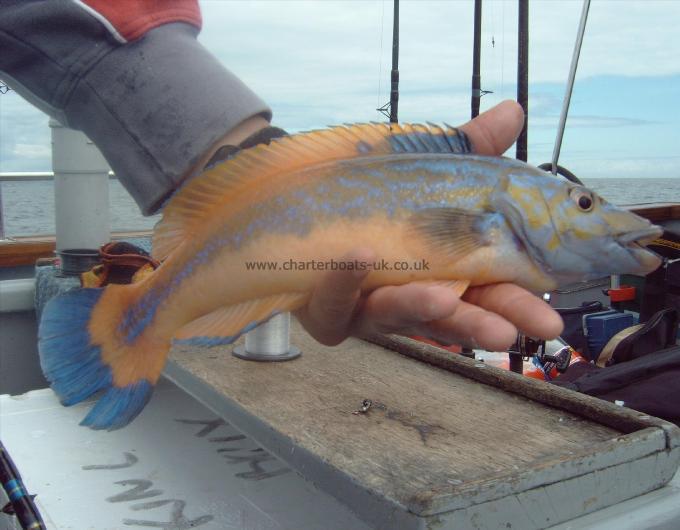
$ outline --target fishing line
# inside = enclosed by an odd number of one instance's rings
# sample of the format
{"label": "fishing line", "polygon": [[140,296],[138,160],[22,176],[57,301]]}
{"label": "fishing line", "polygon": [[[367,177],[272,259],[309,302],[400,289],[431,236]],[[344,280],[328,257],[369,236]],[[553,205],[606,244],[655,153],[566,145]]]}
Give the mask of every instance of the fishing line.
{"label": "fishing line", "polygon": [[491,53],[491,57],[489,62],[491,65],[490,72],[494,72],[496,79],[496,83],[498,84],[497,62],[496,43],[495,39],[496,29],[496,23],[497,13],[495,8],[496,2],[492,0],[491,5],[491,14],[490,18],[491,22],[491,44],[492,48]]}
{"label": "fishing line", "polygon": [[381,89],[382,69],[383,47],[384,21],[385,1],[386,0],[382,0],[381,28],[380,35],[380,43],[379,66],[378,87],[377,102],[377,106],[376,108],[380,107],[381,97]]}

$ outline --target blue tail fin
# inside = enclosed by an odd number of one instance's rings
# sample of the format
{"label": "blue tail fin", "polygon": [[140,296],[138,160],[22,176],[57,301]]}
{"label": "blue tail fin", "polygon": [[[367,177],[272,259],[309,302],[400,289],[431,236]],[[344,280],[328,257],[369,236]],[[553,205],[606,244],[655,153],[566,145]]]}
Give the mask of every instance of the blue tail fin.
{"label": "blue tail fin", "polygon": [[39,350],[42,369],[46,377],[64,405],[71,405],[81,402],[101,389],[106,391],[81,424],[96,429],[115,429],[125,426],[139,414],[150,398],[153,390],[153,384],[145,379],[140,379],[134,383],[121,387],[115,386],[112,367],[102,359],[102,346],[93,341],[90,334],[90,318],[105,289],[75,289],[52,299],[44,308],[39,328]]}

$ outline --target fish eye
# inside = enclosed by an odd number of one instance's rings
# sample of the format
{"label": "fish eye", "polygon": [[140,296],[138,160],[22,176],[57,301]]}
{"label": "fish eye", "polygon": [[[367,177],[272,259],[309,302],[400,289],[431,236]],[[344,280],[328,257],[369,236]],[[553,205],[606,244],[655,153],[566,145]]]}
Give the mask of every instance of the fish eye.
{"label": "fish eye", "polygon": [[581,211],[585,212],[589,212],[593,209],[594,205],[594,200],[593,195],[589,191],[577,188],[573,188],[570,193],[571,198],[574,201]]}

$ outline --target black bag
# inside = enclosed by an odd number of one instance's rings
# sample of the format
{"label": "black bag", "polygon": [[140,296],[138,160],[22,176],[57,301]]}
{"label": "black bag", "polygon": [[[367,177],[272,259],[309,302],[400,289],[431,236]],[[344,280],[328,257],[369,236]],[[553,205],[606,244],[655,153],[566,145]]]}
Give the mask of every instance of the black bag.
{"label": "black bag", "polygon": [[604,366],[625,362],[642,357],[675,344],[676,340],[680,315],[677,310],[669,308],[658,311],[643,324],[629,328],[633,333],[626,333],[627,329],[614,336],[601,352],[597,360],[597,365]]}
{"label": "black bag", "polygon": [[675,346],[605,368],[601,368],[589,363],[581,362],[571,365],[567,372],[551,382],[557,385],[613,402],[619,401],[629,408],[670,421],[680,426],[680,350],[680,346]]}

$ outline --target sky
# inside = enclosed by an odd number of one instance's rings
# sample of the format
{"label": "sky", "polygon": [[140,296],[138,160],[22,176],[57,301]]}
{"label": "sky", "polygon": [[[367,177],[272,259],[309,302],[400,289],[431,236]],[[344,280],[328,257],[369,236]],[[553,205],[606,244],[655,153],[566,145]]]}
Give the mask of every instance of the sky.
{"label": "sky", "polygon": [[[275,124],[292,132],[345,123],[385,120],[375,109],[389,100],[392,27],[392,0],[201,0],[204,24],[199,40],[273,108]],[[680,21],[680,0],[593,0],[559,162],[584,180],[591,178],[680,177],[680,39],[677,32]],[[401,0],[399,120],[405,122],[463,123],[469,119],[472,58],[473,0]],[[550,162],[582,5],[580,0],[531,0],[530,9],[529,162],[536,164]],[[517,1],[483,1],[482,88],[494,92],[482,97],[482,110],[516,96]],[[13,93],[0,94],[0,171],[50,171],[48,118]]]}

